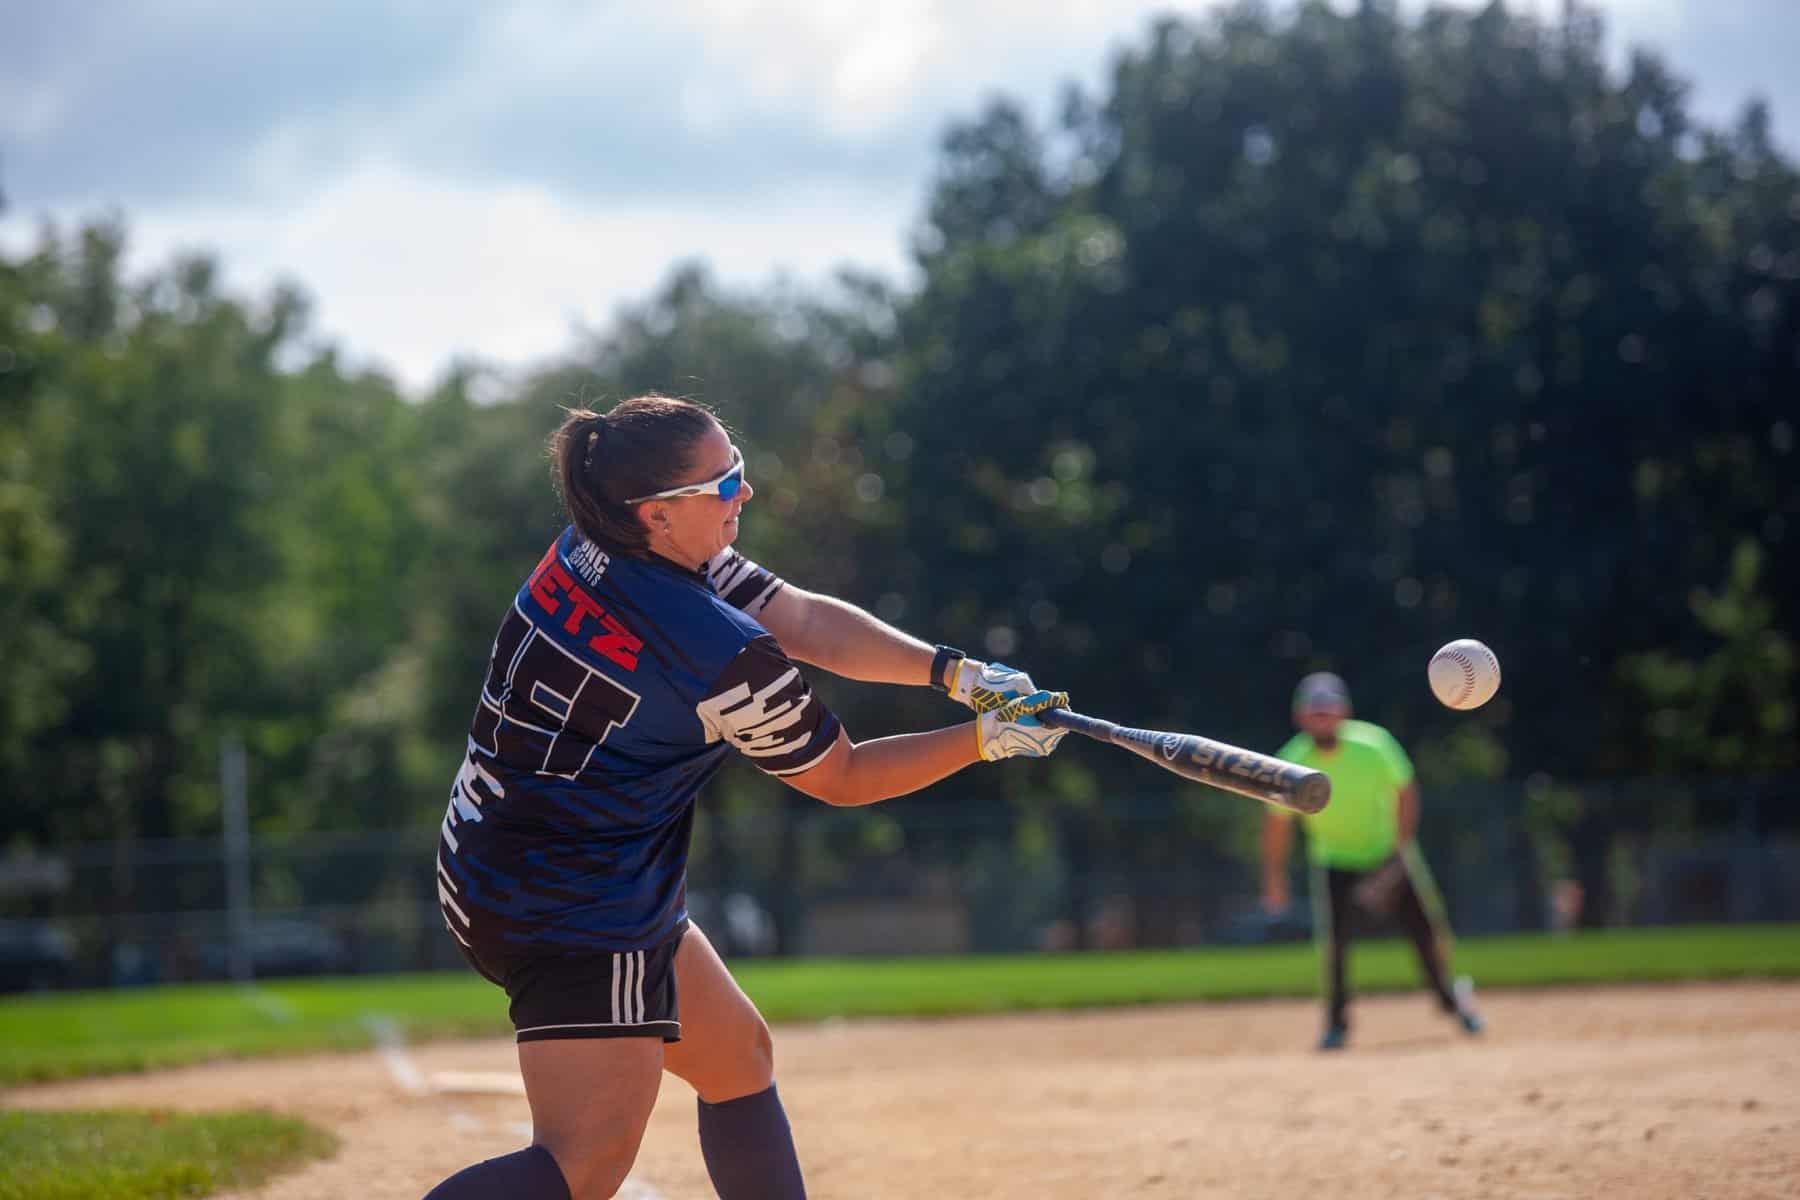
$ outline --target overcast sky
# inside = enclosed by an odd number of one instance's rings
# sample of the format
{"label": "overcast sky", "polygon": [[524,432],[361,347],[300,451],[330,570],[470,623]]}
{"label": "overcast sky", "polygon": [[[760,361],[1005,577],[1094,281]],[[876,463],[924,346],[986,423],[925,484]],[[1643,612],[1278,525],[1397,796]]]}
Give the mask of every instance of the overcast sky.
{"label": "overcast sky", "polygon": [[[1043,114],[1067,80],[1097,84],[1114,47],[1142,39],[1151,13],[1209,8],[1216,0],[918,0],[862,4],[812,0],[330,0],[276,5],[220,0],[0,0],[0,243],[24,247],[46,217],[66,224],[111,211],[126,216],[138,266],[163,262],[178,249],[214,250],[241,291],[292,278],[314,298],[317,326],[358,360],[382,363],[411,387],[425,387],[456,354],[518,367],[569,347],[574,328],[602,326],[618,302],[647,296],[675,260],[701,258],[731,283],[764,284],[781,272],[811,282],[843,262],[905,278],[905,239],[920,210],[941,130],[1002,91]],[[1800,0],[1604,0],[1615,60],[1633,43],[1655,47],[1694,85],[1695,109],[1713,124],[1728,120],[1753,93],[1771,100],[1779,141],[1800,146]],[[1512,8],[1552,15],[1563,0],[1513,0]]]}

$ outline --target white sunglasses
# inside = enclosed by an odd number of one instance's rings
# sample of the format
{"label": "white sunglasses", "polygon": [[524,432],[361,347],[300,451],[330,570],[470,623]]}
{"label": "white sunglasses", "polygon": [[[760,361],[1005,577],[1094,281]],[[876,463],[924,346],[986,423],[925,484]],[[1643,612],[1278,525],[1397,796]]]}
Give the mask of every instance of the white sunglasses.
{"label": "white sunglasses", "polygon": [[722,500],[728,502],[736,498],[746,483],[744,461],[739,448],[732,446],[732,466],[717,478],[700,483],[681,486],[624,501],[627,506],[650,501],[699,495],[716,495]]}

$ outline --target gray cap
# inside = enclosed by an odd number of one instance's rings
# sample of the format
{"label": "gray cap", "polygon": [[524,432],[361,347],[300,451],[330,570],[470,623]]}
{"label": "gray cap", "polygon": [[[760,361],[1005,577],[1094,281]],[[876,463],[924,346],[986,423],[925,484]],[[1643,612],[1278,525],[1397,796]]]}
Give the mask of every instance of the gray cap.
{"label": "gray cap", "polygon": [[1330,672],[1315,672],[1304,677],[1295,688],[1292,706],[1295,712],[1318,708],[1330,707],[1349,709],[1350,697],[1347,686],[1342,678]]}

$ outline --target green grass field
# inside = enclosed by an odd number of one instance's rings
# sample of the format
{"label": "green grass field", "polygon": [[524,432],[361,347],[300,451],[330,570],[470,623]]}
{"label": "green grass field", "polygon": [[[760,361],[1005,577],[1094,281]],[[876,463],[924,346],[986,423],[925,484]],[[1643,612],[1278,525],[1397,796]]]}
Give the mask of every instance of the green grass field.
{"label": "green grass field", "polygon": [[0,1200],[155,1200],[204,1196],[227,1187],[249,1187],[305,1159],[329,1155],[336,1147],[335,1138],[300,1121],[259,1112],[195,1115],[129,1110],[90,1113],[14,1111],[0,1112]]}
{"label": "green grass field", "polygon": [[[0,1085],[95,1074],[146,1070],[215,1058],[367,1047],[372,1019],[386,1019],[408,1040],[503,1033],[508,1029],[502,993],[470,973],[276,982],[258,987],[188,986],[130,991],[51,994],[0,1001]],[[1291,944],[1256,948],[874,960],[746,961],[733,969],[771,1021],[804,1021],[836,1016],[910,1016],[1314,995],[1318,972],[1310,945]],[[1800,925],[1760,925],[1592,932],[1556,938],[1537,935],[1465,940],[1459,944],[1456,967],[1484,988],[1714,979],[1800,977]],[[1415,968],[1403,943],[1360,944],[1353,955],[1353,976],[1360,991],[1416,987]]]}

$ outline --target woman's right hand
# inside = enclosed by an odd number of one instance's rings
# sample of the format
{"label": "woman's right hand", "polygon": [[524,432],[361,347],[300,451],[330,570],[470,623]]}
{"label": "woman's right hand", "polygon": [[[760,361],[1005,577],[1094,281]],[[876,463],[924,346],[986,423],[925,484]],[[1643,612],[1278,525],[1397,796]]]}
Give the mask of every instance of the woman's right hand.
{"label": "woman's right hand", "polygon": [[1043,725],[1034,715],[1049,708],[1068,708],[1068,693],[1038,690],[1029,695],[1010,700],[997,708],[979,715],[976,723],[979,751],[983,760],[990,761],[1013,757],[1048,757],[1068,731]]}

